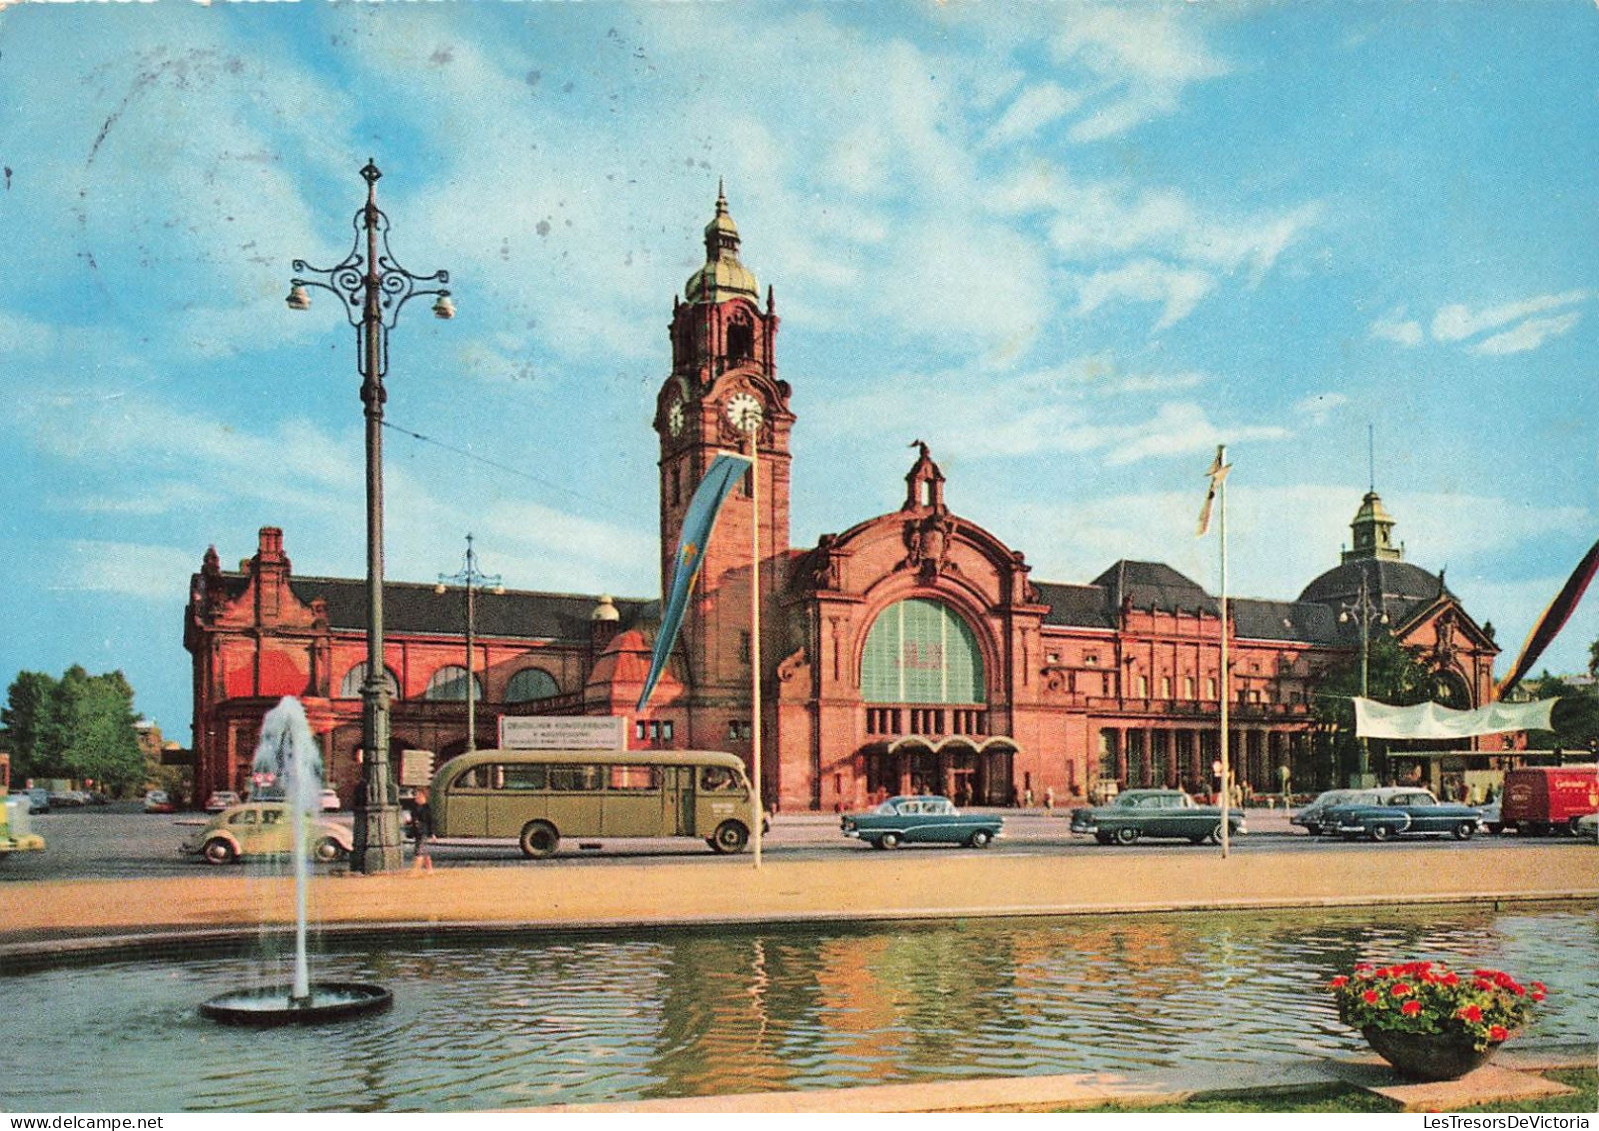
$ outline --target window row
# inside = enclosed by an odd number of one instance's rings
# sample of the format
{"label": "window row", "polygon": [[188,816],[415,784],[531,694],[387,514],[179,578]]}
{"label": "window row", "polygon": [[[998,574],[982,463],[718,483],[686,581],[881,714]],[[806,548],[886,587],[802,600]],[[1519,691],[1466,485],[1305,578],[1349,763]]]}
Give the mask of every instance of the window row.
{"label": "window row", "polygon": [[[464,701],[469,684],[474,702],[484,698],[481,677],[475,673],[470,675],[462,665],[445,665],[433,673],[422,695],[423,700],[442,701]],[[528,667],[516,671],[507,683],[504,702],[511,703],[535,701],[560,695],[559,686],[549,672],[537,667]],[[368,671],[367,663],[362,661],[353,666],[340,683],[339,698],[361,698]],[[400,698],[398,677],[392,669],[384,668],[384,682],[390,698]]]}

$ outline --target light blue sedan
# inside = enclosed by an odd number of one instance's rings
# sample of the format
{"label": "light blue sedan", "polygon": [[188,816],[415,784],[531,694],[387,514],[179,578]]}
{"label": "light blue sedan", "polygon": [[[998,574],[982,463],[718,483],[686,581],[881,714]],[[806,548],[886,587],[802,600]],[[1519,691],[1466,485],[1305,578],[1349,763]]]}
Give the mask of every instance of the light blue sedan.
{"label": "light blue sedan", "polygon": [[840,821],[844,836],[859,839],[881,849],[893,849],[902,844],[931,843],[964,845],[974,848],[985,848],[1001,833],[1003,818],[996,815],[961,814],[947,797],[920,795],[891,797],[867,813],[844,815]]}

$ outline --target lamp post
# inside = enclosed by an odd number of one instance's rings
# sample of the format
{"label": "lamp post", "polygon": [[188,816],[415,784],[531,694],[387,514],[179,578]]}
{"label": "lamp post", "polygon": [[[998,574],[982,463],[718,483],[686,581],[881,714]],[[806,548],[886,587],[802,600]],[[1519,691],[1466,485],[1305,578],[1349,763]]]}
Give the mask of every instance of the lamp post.
{"label": "lamp post", "polygon": [[357,363],[365,416],[365,463],[367,550],[367,671],[363,684],[362,787],[357,793],[351,870],[372,873],[400,869],[402,861],[398,799],[389,759],[390,734],[388,692],[385,680],[383,629],[383,509],[381,433],[386,392],[382,384],[388,368],[388,334],[404,304],[421,293],[437,296],[432,310],[441,320],[454,317],[446,270],[419,277],[397,265],[388,246],[389,219],[376,205],[375,186],[382,173],[371,159],[359,172],[367,185],[367,203],[354,214],[355,242],[347,258],[329,269],[319,269],[296,258],[287,306],[301,312],[311,306],[307,287],[319,287],[338,295],[357,334]]}
{"label": "lamp post", "polygon": [[464,587],[466,596],[466,683],[465,687],[466,709],[466,753],[476,751],[475,734],[475,712],[476,686],[474,673],[475,591],[487,587],[495,594],[504,594],[501,575],[485,575],[478,570],[472,534],[468,533],[466,537],[467,546],[462,569],[453,574],[439,574],[435,592],[443,596],[451,582]]}
{"label": "lamp post", "polygon": [[[1338,619],[1342,623],[1357,623],[1360,634],[1360,686],[1362,698],[1369,698],[1369,654],[1370,626],[1374,622],[1385,626],[1390,620],[1383,610],[1380,600],[1373,600],[1369,594],[1367,576],[1363,570],[1359,593],[1355,601],[1343,605]],[[1369,739],[1360,736],[1359,742],[1360,756],[1358,780],[1357,785],[1361,787],[1370,786]]]}

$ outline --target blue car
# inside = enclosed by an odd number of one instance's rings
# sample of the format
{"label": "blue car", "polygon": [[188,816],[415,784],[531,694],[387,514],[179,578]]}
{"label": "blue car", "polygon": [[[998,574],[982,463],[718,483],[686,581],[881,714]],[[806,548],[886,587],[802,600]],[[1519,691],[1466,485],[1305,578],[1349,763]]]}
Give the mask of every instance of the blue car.
{"label": "blue car", "polygon": [[840,820],[844,836],[859,839],[879,849],[893,849],[902,844],[933,843],[963,845],[974,848],[986,848],[1001,832],[1003,817],[960,813],[947,797],[919,795],[891,797],[867,813],[846,815]]}
{"label": "blue car", "polygon": [[1483,810],[1453,803],[1439,802],[1429,791],[1422,789],[1394,789],[1377,802],[1335,806],[1322,814],[1321,823],[1326,832],[1347,838],[1365,837],[1375,841],[1386,841],[1396,836],[1433,834],[1449,835],[1458,840],[1468,840],[1477,832],[1483,819]]}

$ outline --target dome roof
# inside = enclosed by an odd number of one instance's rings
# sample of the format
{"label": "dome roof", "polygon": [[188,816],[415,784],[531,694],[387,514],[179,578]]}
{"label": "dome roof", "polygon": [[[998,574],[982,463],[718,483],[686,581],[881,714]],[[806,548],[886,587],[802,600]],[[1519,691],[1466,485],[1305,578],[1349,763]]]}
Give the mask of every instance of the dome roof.
{"label": "dome roof", "polygon": [[702,302],[715,303],[738,297],[759,301],[758,283],[753,273],[743,266],[738,257],[740,239],[736,225],[729,213],[724,191],[719,183],[716,213],[705,229],[707,263],[690,277],[685,285],[685,298],[689,303]]}
{"label": "dome roof", "polygon": [[1318,576],[1300,593],[1299,602],[1333,605],[1359,600],[1363,581],[1369,598],[1381,602],[1384,611],[1393,619],[1402,616],[1418,602],[1434,600],[1449,593],[1441,575],[1435,575],[1417,566],[1403,561],[1367,558],[1347,562]]}

